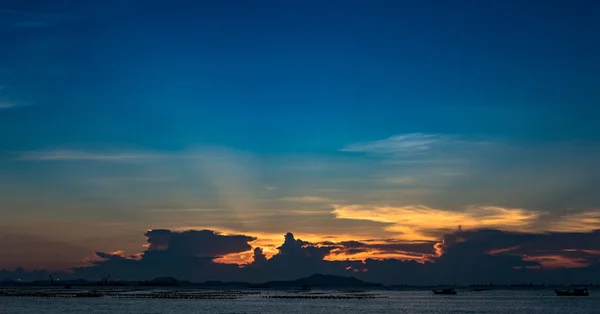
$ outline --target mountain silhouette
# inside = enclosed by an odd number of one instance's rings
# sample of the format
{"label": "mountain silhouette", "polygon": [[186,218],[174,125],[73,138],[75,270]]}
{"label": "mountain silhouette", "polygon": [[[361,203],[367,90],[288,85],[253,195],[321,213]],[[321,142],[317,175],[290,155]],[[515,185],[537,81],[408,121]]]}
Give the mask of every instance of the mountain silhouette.
{"label": "mountain silhouette", "polygon": [[381,287],[384,285],[377,283],[372,283],[363,281],[354,277],[349,277],[330,275],[314,274],[310,276],[291,281],[274,281],[266,282],[264,285],[271,287],[296,287],[305,286],[329,288],[352,287]]}

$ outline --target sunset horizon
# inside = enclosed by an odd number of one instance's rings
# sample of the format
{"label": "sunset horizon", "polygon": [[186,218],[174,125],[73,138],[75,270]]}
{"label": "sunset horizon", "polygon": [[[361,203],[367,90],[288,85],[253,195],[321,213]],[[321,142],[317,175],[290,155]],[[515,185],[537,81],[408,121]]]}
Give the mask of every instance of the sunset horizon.
{"label": "sunset horizon", "polygon": [[316,274],[352,276],[367,282],[411,285],[513,283],[600,283],[600,68],[599,5],[592,1],[373,1],[144,1],[8,0],[0,5],[0,280],[99,279],[108,274],[125,281],[169,277],[197,282],[293,280]]}

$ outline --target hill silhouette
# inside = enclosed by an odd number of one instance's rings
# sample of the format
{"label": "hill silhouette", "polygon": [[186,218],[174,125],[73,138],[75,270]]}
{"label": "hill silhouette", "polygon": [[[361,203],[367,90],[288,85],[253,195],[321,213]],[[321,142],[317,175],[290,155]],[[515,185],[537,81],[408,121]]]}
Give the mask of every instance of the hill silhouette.
{"label": "hill silhouette", "polygon": [[363,281],[354,277],[349,277],[330,275],[314,274],[310,276],[291,281],[274,281],[266,282],[264,285],[271,287],[297,287],[305,285],[313,287],[329,287],[333,288],[348,287],[356,288],[357,287],[381,287],[384,285],[377,283],[372,283]]}
{"label": "hill silhouette", "polygon": [[[308,286],[318,288],[371,288],[384,287],[384,284],[366,282],[354,277],[348,277],[332,275],[314,274],[311,276],[289,281],[271,281],[263,283],[237,282],[208,281],[199,283],[195,283],[187,281],[180,281],[173,277],[161,277],[143,281],[120,281],[118,285],[137,286],[172,286],[176,285],[183,286],[212,287],[219,287],[223,288],[234,287],[244,287],[249,288],[253,287],[276,288],[295,288],[303,286]],[[22,282],[11,280],[4,280],[0,282],[0,286],[13,286],[17,285],[22,286],[38,286],[59,285],[82,286],[89,286],[112,285],[111,283],[103,284],[97,281],[89,281],[82,279],[66,280],[60,282],[60,283],[40,280],[27,282]]]}

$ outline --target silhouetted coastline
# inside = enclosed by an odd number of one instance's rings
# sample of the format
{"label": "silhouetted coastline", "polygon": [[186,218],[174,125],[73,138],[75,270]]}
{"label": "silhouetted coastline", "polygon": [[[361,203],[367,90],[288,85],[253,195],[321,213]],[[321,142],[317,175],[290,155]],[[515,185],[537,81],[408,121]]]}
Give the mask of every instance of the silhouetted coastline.
{"label": "silhouetted coastline", "polygon": [[584,283],[565,285],[558,284],[554,285],[527,283],[518,283],[506,285],[496,284],[450,285],[446,284],[434,285],[386,285],[379,283],[366,282],[355,277],[338,276],[334,275],[315,274],[308,277],[285,281],[270,281],[262,283],[213,281],[195,282],[177,279],[173,277],[162,277],[141,281],[116,280],[112,281],[103,280],[97,281],[89,281],[84,279],[66,280],[48,280],[22,281],[11,279],[4,279],[0,281],[0,287],[46,287],[50,286],[60,288],[91,287],[172,287],[195,288],[226,289],[300,289],[305,286],[314,289],[359,289],[382,290],[436,290],[451,287],[468,291],[513,290],[531,289],[568,288],[578,287],[585,288],[600,288],[600,284]]}

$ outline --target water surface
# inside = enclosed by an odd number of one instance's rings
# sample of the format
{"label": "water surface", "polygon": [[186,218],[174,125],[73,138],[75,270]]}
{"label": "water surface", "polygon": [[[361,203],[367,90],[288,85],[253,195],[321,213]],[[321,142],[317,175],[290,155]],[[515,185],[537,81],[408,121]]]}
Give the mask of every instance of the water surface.
{"label": "water surface", "polygon": [[[254,295],[232,300],[181,300],[159,299],[123,299],[111,297],[58,299],[49,298],[0,297],[0,313],[14,314],[25,313],[84,313],[88,314],[107,313],[225,313],[325,313],[329,314],[340,313],[507,313],[542,313],[546,314],[557,313],[599,313],[600,305],[600,291],[591,291],[590,297],[556,297],[552,290],[516,291],[505,290],[474,292],[464,291],[455,296],[446,296],[434,295],[429,291],[373,291],[383,297],[375,299],[341,300],[306,299],[269,299]],[[265,291],[265,294],[278,295],[291,293],[282,291]]]}

